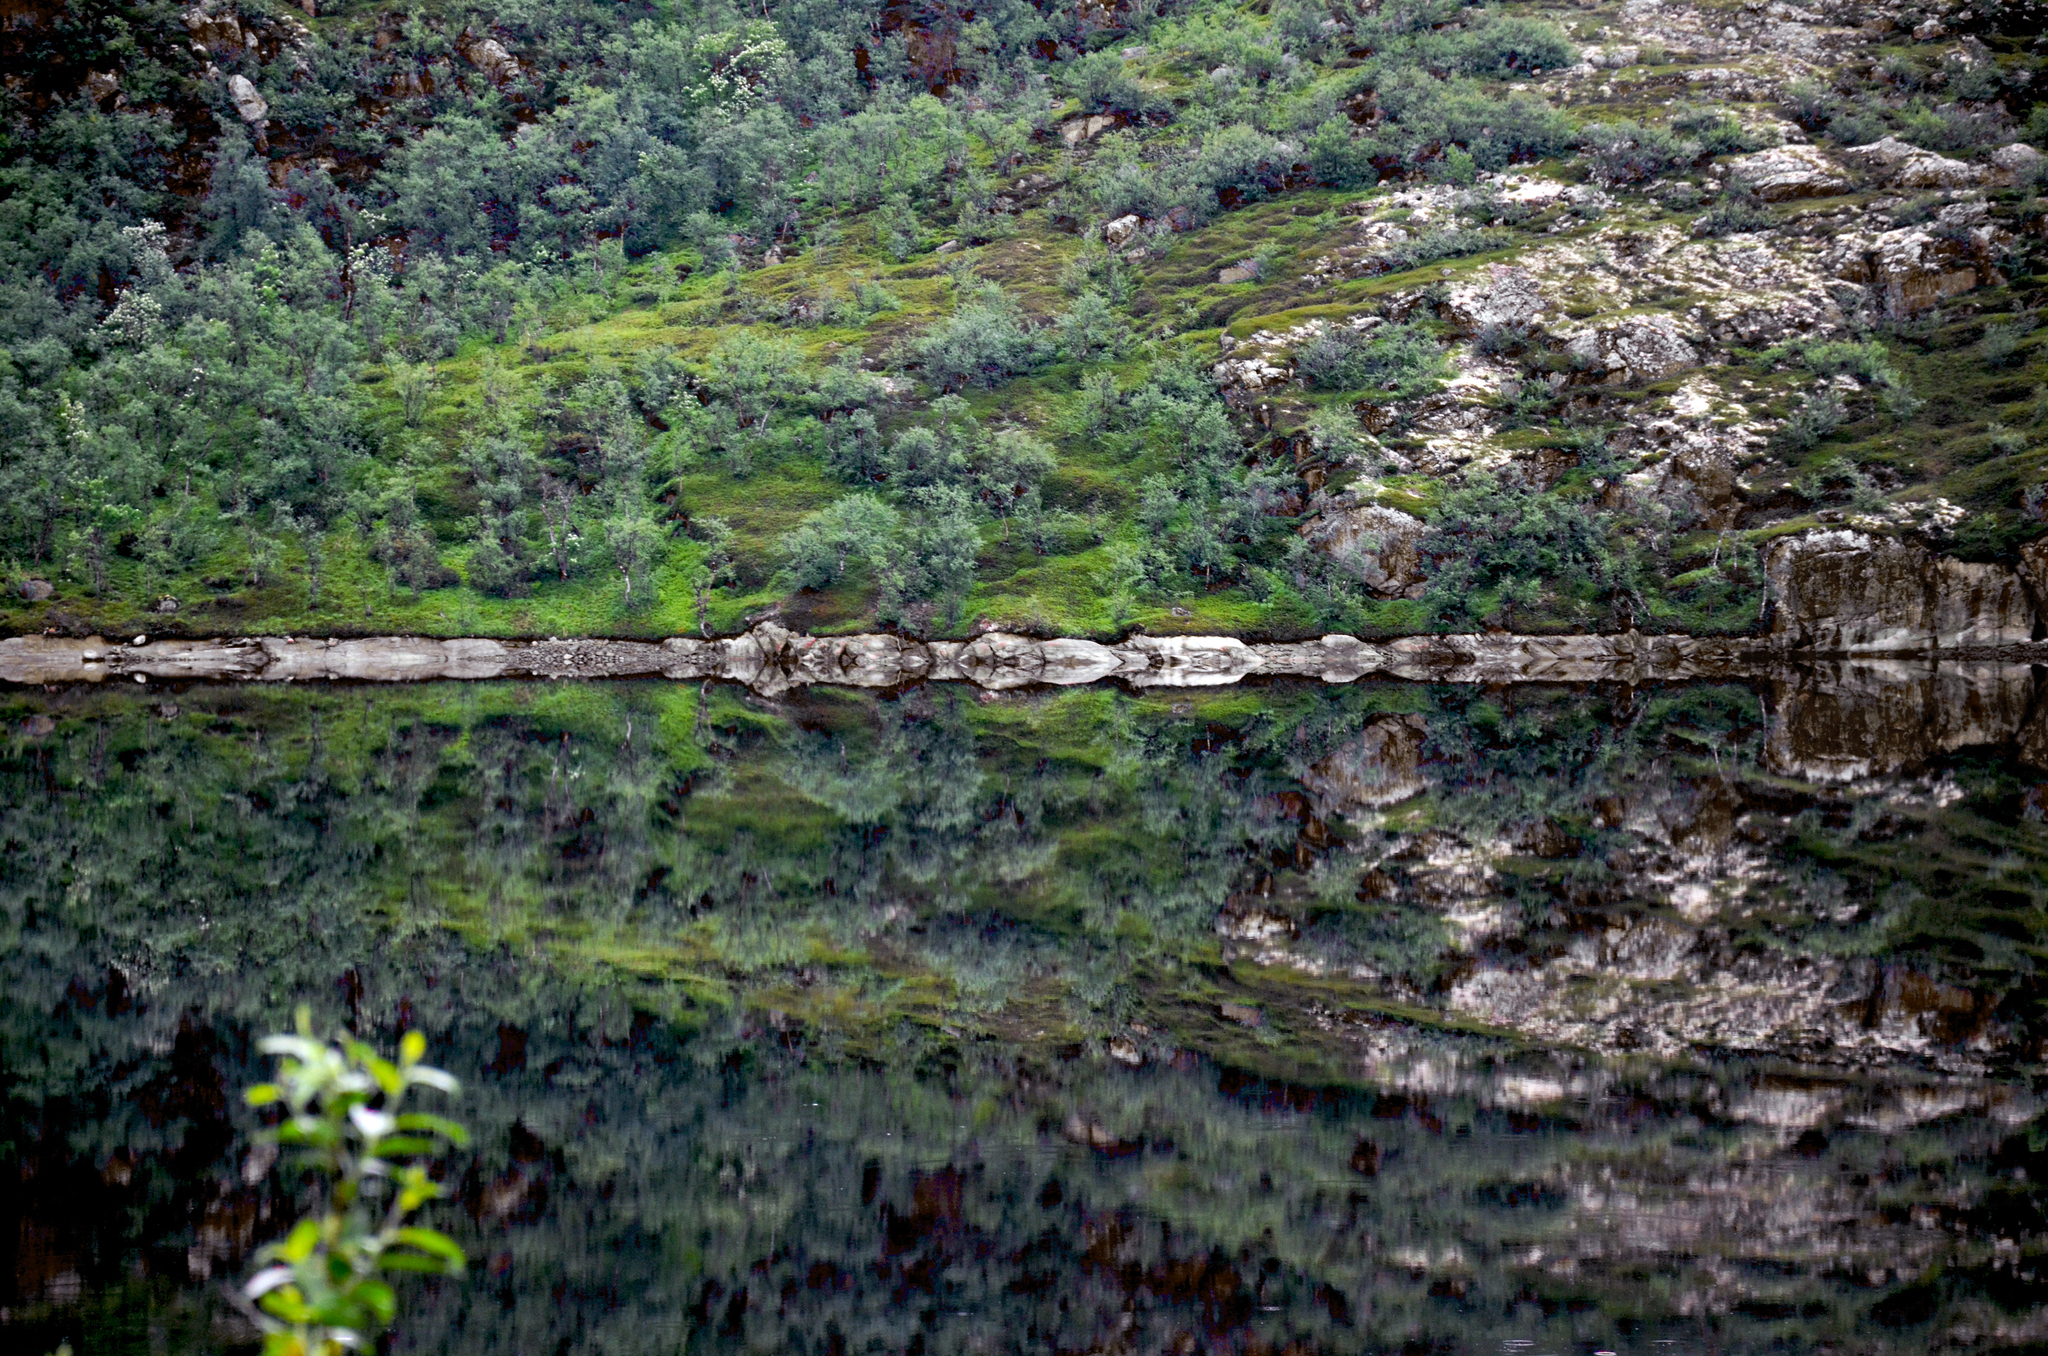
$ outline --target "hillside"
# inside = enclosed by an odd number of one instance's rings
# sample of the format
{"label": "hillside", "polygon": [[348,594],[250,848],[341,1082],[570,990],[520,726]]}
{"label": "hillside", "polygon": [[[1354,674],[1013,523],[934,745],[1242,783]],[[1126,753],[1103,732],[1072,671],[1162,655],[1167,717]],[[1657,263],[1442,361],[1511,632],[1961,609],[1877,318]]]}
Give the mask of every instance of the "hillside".
{"label": "hillside", "polygon": [[1275,638],[1481,629],[1746,633],[1769,606],[1758,552],[1771,538],[1828,523],[1997,562],[2048,530],[2048,353],[2035,321],[2047,277],[2039,5],[1738,3],[1119,3],[652,5],[563,1],[494,7],[19,0],[0,35],[6,119],[0,153],[0,519],[7,631],[641,636],[730,634],[768,616],[794,631],[1117,636],[1136,630]]}

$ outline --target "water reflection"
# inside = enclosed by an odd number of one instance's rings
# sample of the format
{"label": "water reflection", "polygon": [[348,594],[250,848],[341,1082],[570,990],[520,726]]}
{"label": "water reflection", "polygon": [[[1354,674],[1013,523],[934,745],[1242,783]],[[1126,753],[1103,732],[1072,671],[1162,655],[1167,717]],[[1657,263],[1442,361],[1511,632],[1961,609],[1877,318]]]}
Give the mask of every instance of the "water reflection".
{"label": "water reflection", "polygon": [[204,1350],[239,1340],[216,1289],[293,1211],[249,1146],[234,1088],[252,1078],[251,1041],[306,995],[366,1031],[419,1027],[470,1085],[481,1149],[457,1168],[460,1226],[480,1274],[431,1292],[401,1330],[404,1351],[1501,1350],[1925,1349],[2048,1342],[2041,1291],[2043,1127],[2028,1080],[2042,1060],[2043,824],[2035,676],[2025,669],[1886,673],[1812,670],[1767,685],[1656,689],[1285,687],[1203,693],[800,693],[775,702],[728,688],[572,684],[16,695],[0,781],[1,1056],[8,1161],[0,1167],[0,1318],[21,1350]]}

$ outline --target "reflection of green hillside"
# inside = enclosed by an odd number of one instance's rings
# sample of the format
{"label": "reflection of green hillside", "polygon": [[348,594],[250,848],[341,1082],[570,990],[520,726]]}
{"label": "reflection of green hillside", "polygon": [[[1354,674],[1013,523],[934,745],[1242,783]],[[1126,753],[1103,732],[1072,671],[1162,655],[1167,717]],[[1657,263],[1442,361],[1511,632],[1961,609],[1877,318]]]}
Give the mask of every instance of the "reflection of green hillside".
{"label": "reflection of green hillside", "polygon": [[[0,1205],[25,1219],[6,1303],[60,1336],[70,1271],[110,1326],[198,1322],[178,1286],[209,1267],[231,1269],[277,1217],[239,1180],[231,1088],[249,1076],[249,1039],[309,995],[332,1015],[435,1032],[439,1058],[471,1079],[487,1143],[462,1187],[482,1279],[433,1303],[417,1349],[635,1350],[714,1340],[743,1286],[748,1342],[808,1350],[835,1323],[850,1343],[962,1345],[1030,1330],[1076,1348],[1111,1330],[1128,1299],[1158,1344],[1183,1328],[1346,1349],[1497,1335],[1505,1313],[1535,1336],[1614,1343],[1704,1305],[1728,1349],[1829,1340],[1860,1350],[1926,1350],[1916,1304],[1994,1332],[2032,1309],[2016,1278],[2041,1254],[2032,1188],[2009,1176],[2028,1104],[2007,1089],[1914,1074],[1919,1063],[2025,1064],[2038,1041],[2041,832],[2008,768],[1987,757],[1847,793],[1760,773],[1764,709],[1744,688],[1643,692],[1287,687],[1164,695],[815,692],[775,705],[724,688],[560,684],[19,694],[0,771],[0,1061],[8,1104]],[[1615,1003],[1647,1033],[1756,972],[1773,984],[1833,966],[1866,1008],[1711,1072],[1576,1055],[1543,1024]],[[1549,1004],[1503,1025],[1459,1004],[1474,975],[1543,975]],[[1667,902],[1675,885],[1745,852],[1753,888],[1702,920]],[[1687,969],[1637,973],[1620,939],[1669,935]],[[1456,863],[1471,859],[1497,927],[1471,934]]]}
{"label": "reflection of green hillside", "polygon": [[[275,976],[279,996],[326,980],[304,940],[359,953],[452,930],[470,945],[610,986],[687,1027],[763,1005],[862,1044],[900,1018],[1051,1039],[1112,1035],[1134,1020],[1204,1048],[1248,1045],[1245,1032],[1216,1033],[1215,1003],[1246,987],[1283,1011],[1302,1004],[1429,1007],[1473,944],[1451,928],[1438,859],[1453,848],[1479,864],[1462,888],[1493,910],[1492,933],[1543,957],[1586,930],[1661,915],[1686,869],[1708,879],[1730,842],[1757,855],[1746,895],[1717,922],[1733,947],[1812,956],[1884,955],[1980,990],[2004,1021],[2034,1021],[2042,834],[2010,776],[1991,763],[1955,763],[1938,795],[1840,793],[1763,776],[1754,763],[1766,714],[1740,687],[1607,696],[1554,689],[1280,688],[1141,698],[1099,689],[988,700],[937,688],[884,699],[821,691],[775,706],[721,687],[549,684],[376,691],[199,689],[155,705],[119,692],[16,699],[16,739],[9,757],[7,892],[18,957],[56,946],[27,992],[57,1002],[74,942],[52,943],[39,920],[62,916],[146,993],[253,966]],[[1289,928],[1289,966],[1233,964],[1231,916],[1249,911]],[[1238,1052],[1262,1063],[1268,1039]]]}

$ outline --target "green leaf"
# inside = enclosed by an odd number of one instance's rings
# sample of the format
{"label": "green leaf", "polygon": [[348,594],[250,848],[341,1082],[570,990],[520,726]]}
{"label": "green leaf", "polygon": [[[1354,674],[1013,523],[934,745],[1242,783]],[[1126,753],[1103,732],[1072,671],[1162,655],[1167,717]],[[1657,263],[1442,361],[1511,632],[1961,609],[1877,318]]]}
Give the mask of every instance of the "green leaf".
{"label": "green leaf", "polygon": [[450,1141],[455,1147],[467,1147],[470,1135],[462,1124],[447,1118],[427,1113],[407,1113],[396,1118],[397,1128],[407,1131],[422,1131],[438,1134]]}
{"label": "green leaf", "polygon": [[426,1040],[423,1034],[415,1030],[406,1032],[401,1039],[400,1048],[400,1062],[407,1067],[417,1064],[426,1051]]}
{"label": "green leaf", "polygon": [[422,1065],[417,1065],[407,1072],[411,1082],[430,1087],[451,1095],[460,1094],[460,1082],[443,1070]]}
{"label": "green leaf", "polygon": [[395,1294],[390,1286],[380,1281],[366,1280],[354,1287],[354,1296],[374,1313],[382,1325],[389,1325],[395,1316]]}
{"label": "green leaf", "polygon": [[398,1229],[394,1236],[398,1243],[418,1249],[423,1252],[445,1259],[458,1271],[466,1266],[466,1254],[453,1240],[436,1230],[422,1227],[408,1227]]}
{"label": "green leaf", "polygon": [[434,1148],[436,1143],[430,1138],[398,1135],[400,1136],[386,1136],[377,1141],[377,1151],[380,1156],[395,1156],[430,1153]]}
{"label": "green leaf", "polygon": [[248,1106],[263,1106],[273,1104],[281,1100],[282,1093],[276,1084],[257,1084],[248,1089],[245,1095]]}
{"label": "green leaf", "polygon": [[459,1274],[461,1268],[456,1267],[442,1259],[414,1253],[402,1253],[390,1252],[381,1256],[377,1264],[382,1270],[414,1272],[438,1275]]}
{"label": "green leaf", "polygon": [[402,1093],[406,1081],[397,1066],[377,1055],[365,1051],[365,1056],[361,1062],[387,1096],[396,1097]]}
{"label": "green leaf", "polygon": [[294,1264],[304,1262],[312,1253],[318,1241],[319,1229],[315,1221],[306,1219],[300,1221],[278,1247],[278,1255]]}

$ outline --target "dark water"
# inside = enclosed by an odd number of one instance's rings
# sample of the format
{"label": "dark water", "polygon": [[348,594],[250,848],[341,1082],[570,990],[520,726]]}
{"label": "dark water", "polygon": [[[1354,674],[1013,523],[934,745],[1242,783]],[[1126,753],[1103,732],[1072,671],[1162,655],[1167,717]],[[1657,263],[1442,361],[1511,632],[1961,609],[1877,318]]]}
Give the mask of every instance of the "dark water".
{"label": "dark water", "polygon": [[1811,673],[1779,684],[1661,689],[1278,687],[1156,694],[807,693],[772,702],[733,689],[583,684],[11,693],[0,766],[0,1348],[25,1352],[216,1352],[248,1341],[219,1296],[296,1209],[286,1177],[250,1162],[253,1043],[301,1002],[386,1043],[416,1027],[467,1086],[458,1111],[479,1132],[440,1217],[472,1254],[469,1279],[412,1287],[390,1349],[405,1352],[1902,1352],[2048,1349],[2048,1123],[2041,1117],[2048,884],[2048,719],[2029,671]]}

